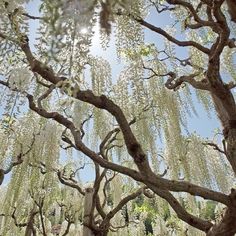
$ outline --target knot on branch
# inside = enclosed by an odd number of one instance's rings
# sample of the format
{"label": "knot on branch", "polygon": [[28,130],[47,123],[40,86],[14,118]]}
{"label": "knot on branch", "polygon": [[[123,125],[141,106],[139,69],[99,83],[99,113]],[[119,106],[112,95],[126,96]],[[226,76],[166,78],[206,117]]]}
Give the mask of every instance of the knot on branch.
{"label": "knot on branch", "polygon": [[139,143],[133,143],[129,145],[129,151],[130,155],[134,157],[135,164],[136,163],[141,163],[145,161],[146,160],[146,156],[143,152]]}
{"label": "knot on branch", "polygon": [[191,85],[193,87],[197,89],[205,90],[209,90],[210,89],[208,80],[206,79],[208,78],[204,78],[201,80],[200,81],[195,79],[195,77],[201,75],[203,71],[199,71],[189,75],[183,75],[177,78],[175,77],[177,77],[175,73],[171,72],[168,73],[169,77],[165,84],[165,87],[171,90],[177,91],[180,88],[185,86],[186,84],[187,83]]}
{"label": "knot on branch", "polygon": [[231,38],[233,39],[229,39],[228,42],[228,47],[231,48],[235,48],[236,46],[235,42],[236,40],[235,38]]}
{"label": "knot on branch", "polygon": [[150,198],[154,198],[155,196],[154,192],[153,192],[149,189],[144,189],[143,193],[146,197]]}
{"label": "knot on branch", "polygon": [[88,186],[85,190],[86,193],[91,193],[95,190],[93,188],[89,187]]}
{"label": "knot on branch", "polygon": [[165,87],[171,90],[177,91],[180,87],[184,81],[183,78],[185,76],[182,76],[177,79],[175,78],[177,77],[175,73],[171,72],[168,73],[169,77],[166,82],[165,85]]}

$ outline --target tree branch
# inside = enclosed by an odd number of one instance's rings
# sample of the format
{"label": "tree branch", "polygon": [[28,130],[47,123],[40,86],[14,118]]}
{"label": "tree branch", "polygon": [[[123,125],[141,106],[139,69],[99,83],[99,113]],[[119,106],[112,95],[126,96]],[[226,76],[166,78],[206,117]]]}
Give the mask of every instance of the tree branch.
{"label": "tree branch", "polygon": [[81,194],[84,196],[85,195],[85,191],[83,190],[82,189],[78,184],[77,181],[75,184],[75,181],[68,181],[68,179],[65,179],[63,176],[62,172],[58,170],[57,173],[58,178],[61,183],[65,185],[75,189]]}
{"label": "tree branch", "polygon": [[198,76],[200,74],[198,73],[191,74],[187,76],[181,76],[178,78],[176,78],[176,76],[173,72],[170,76],[170,78],[166,81],[165,85],[168,89],[176,91],[180,86],[184,84],[184,82],[188,83],[189,84],[193,87],[197,89],[205,90],[209,91],[210,89],[210,87],[207,80],[208,79],[204,79],[200,81],[195,80],[194,77]]}
{"label": "tree branch", "polygon": [[175,44],[182,47],[187,47],[191,46],[196,48],[202,52],[208,55],[210,52],[211,51],[207,48],[196,42],[192,41],[180,41],[173,37],[165,31],[162,29],[151,24],[144,20],[140,18],[135,18],[135,20],[141,24],[143,26],[151,30],[152,31],[157,33],[165,37],[166,39]]}
{"label": "tree branch", "polygon": [[185,210],[180,204],[174,196],[169,192],[165,190],[160,190],[156,188],[152,190],[162,198],[166,200],[170,205],[176,213],[178,217],[179,218],[187,223],[192,226],[196,228],[205,232],[207,232],[213,225],[211,222],[204,220],[192,215]]}

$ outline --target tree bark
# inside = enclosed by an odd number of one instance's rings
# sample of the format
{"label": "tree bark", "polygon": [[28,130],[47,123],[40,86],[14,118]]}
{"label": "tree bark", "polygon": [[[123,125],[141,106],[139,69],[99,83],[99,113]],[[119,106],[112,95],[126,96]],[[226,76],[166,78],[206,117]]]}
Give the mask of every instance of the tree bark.
{"label": "tree bark", "polygon": [[32,210],[30,214],[28,222],[26,228],[25,232],[25,236],[34,236],[36,235],[36,231],[34,227],[34,219],[35,215],[39,212]]}
{"label": "tree bark", "polygon": [[234,0],[226,0],[226,2],[228,6],[228,11],[231,17],[231,20],[235,22],[236,24],[236,1]]}
{"label": "tree bark", "polygon": [[231,190],[231,194],[229,195],[232,201],[232,206],[227,208],[220,222],[214,225],[209,231],[206,235],[207,236],[234,236],[236,233],[236,190],[232,189]]}
{"label": "tree bark", "polygon": [[4,178],[4,170],[2,169],[0,169],[0,185],[2,185]]}
{"label": "tree bark", "polygon": [[95,236],[95,235],[92,230],[88,227],[86,226],[90,225],[91,215],[92,206],[93,200],[93,188],[87,188],[85,191],[84,209],[84,215],[83,224],[84,222],[83,231],[83,236]]}

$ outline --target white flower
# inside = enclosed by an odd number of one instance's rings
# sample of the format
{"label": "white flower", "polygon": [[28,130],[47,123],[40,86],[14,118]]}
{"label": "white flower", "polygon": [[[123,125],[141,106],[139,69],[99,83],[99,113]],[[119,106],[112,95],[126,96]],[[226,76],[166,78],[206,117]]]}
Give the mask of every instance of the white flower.
{"label": "white flower", "polygon": [[17,68],[12,70],[9,79],[9,84],[12,89],[17,89],[21,91],[26,91],[28,88],[30,84],[31,72],[26,68]]}

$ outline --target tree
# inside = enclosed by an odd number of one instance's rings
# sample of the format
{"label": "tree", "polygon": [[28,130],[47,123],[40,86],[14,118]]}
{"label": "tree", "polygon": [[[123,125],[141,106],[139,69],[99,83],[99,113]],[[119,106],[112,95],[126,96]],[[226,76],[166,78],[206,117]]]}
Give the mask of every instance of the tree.
{"label": "tree", "polygon": [[[156,234],[201,235],[234,235],[236,231],[236,195],[234,187],[236,168],[236,112],[235,99],[232,91],[235,87],[235,6],[234,1],[216,0],[170,0],[70,1],[43,1],[40,5],[40,16],[34,16],[22,9],[25,1],[2,1],[0,6],[1,16],[1,79],[4,113],[1,128],[1,180],[8,169],[13,172],[5,196],[5,202],[9,205],[2,210],[4,219],[13,219],[3,222],[5,233],[10,232],[13,225],[18,225],[15,212],[19,211],[20,218],[27,218],[26,227],[37,215],[39,220],[31,230],[37,228],[43,235],[47,235],[44,226],[44,219],[48,218],[50,222],[49,211],[63,187],[58,184],[58,180],[71,188],[65,188],[65,192],[80,189],[79,193],[85,193],[82,182],[72,177],[89,159],[94,166],[96,175],[92,191],[93,197],[90,220],[85,213],[83,223],[93,235],[107,235],[112,228],[111,218],[119,215],[121,209],[125,212],[123,219],[127,224],[132,207],[138,206],[137,217],[146,222],[146,233],[152,233],[153,229],[147,230],[151,223]],[[198,103],[202,104],[206,112],[210,113],[214,110],[221,125],[217,141],[206,140],[194,133],[184,132],[187,128],[187,117],[198,112]],[[97,199],[101,196],[98,192],[100,181],[107,179],[106,172],[118,173],[120,180],[115,190],[126,191],[128,185],[136,189],[125,202],[121,201],[116,204],[121,206],[114,211],[103,208]],[[111,76],[111,65],[103,58],[93,56],[90,52],[91,42],[94,36],[93,28],[99,22],[102,39],[101,46],[105,47],[111,36],[116,38],[116,49],[118,58],[126,64],[118,77]],[[144,39],[144,29],[162,37],[162,41],[147,43]],[[40,23],[38,36],[29,37],[29,21],[35,21]],[[64,148],[70,157],[70,173],[64,176],[63,160]],[[172,25],[164,28],[158,27],[158,20],[163,14]],[[218,211],[219,218],[212,221],[213,215],[206,212],[213,200],[215,204],[214,211]],[[65,208],[73,209],[75,216],[67,217],[68,225],[75,221],[81,222],[76,215],[76,208],[74,204]],[[148,198],[139,206],[137,202],[143,192]],[[29,199],[33,200],[26,204],[28,209],[21,209],[22,199]],[[148,13],[156,17],[157,23],[148,21]],[[111,201],[114,205],[115,192],[110,191]],[[35,189],[44,192],[43,196],[35,193]],[[59,195],[69,201],[70,197]],[[140,209],[148,214],[139,214]],[[44,208],[44,198],[48,199]],[[182,53],[188,56],[183,59]],[[105,203],[110,203],[108,197]],[[77,158],[75,152],[80,153]],[[97,213],[100,218],[96,220]]]}

